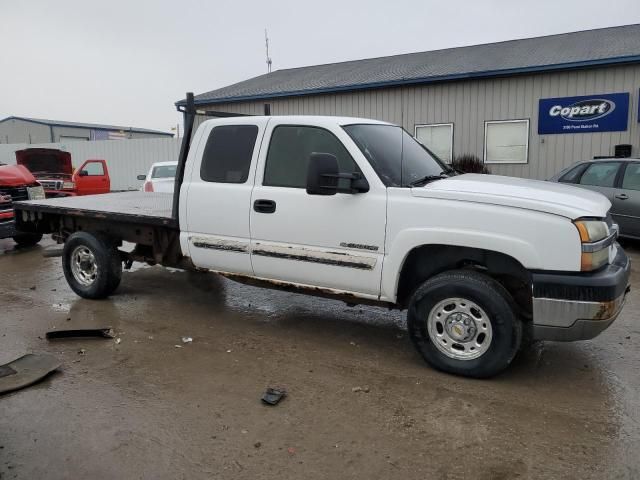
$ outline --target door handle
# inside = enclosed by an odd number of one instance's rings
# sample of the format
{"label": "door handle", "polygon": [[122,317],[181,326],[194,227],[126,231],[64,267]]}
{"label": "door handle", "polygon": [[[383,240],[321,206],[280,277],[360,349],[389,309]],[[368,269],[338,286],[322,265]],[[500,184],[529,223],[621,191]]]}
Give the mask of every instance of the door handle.
{"label": "door handle", "polygon": [[629,198],[628,195],[627,195],[623,193],[624,194],[618,194],[614,196],[617,198],[623,200],[625,200]]}
{"label": "door handle", "polygon": [[263,199],[259,199],[254,201],[253,207],[255,212],[262,213],[274,213],[276,210],[276,202],[272,200]]}

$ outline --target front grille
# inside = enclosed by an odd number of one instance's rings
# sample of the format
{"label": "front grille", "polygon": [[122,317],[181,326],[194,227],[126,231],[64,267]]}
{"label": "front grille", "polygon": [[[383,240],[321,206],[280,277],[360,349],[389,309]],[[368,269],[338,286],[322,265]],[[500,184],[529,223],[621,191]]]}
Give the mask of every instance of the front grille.
{"label": "front grille", "polygon": [[62,190],[63,185],[63,181],[61,180],[39,180],[39,182],[45,190]]}
{"label": "front grille", "polygon": [[[11,202],[4,202],[0,203],[0,214],[10,212],[13,210],[13,202],[18,201],[24,200],[28,200],[28,192],[26,187],[0,187],[0,197],[7,196],[11,197]],[[5,215],[0,215],[0,225],[7,224],[5,223],[13,222],[13,216],[4,219]]]}
{"label": "front grille", "polygon": [[23,187],[0,187],[0,195],[9,195],[12,197],[12,201],[17,201],[28,200],[28,194],[27,187],[21,186]]}

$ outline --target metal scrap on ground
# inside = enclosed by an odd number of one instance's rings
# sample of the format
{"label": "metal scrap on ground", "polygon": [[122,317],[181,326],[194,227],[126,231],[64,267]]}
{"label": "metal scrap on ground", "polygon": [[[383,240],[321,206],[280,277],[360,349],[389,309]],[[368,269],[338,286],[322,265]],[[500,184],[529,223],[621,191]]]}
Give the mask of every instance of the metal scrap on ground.
{"label": "metal scrap on ground", "polygon": [[275,405],[279,403],[287,394],[286,390],[279,388],[274,388],[269,387],[266,390],[261,399],[264,404],[271,405]]}
{"label": "metal scrap on ground", "polygon": [[31,385],[39,381],[55,370],[59,368],[61,364],[55,357],[47,354],[27,354],[0,367],[0,394],[11,392]]}
{"label": "metal scrap on ground", "polygon": [[102,328],[78,329],[72,329],[54,330],[46,332],[46,338],[50,340],[52,339],[71,338],[85,337],[106,338],[114,338],[113,330],[109,327]]}

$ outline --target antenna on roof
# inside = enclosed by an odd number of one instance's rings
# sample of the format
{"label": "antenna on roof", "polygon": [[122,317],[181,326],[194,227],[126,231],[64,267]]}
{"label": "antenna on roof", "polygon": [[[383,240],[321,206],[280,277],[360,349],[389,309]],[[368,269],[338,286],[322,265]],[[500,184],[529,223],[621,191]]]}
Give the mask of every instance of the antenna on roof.
{"label": "antenna on roof", "polygon": [[269,55],[269,41],[267,33],[267,29],[265,27],[265,36],[266,56],[267,72],[271,74],[272,66],[272,61]]}

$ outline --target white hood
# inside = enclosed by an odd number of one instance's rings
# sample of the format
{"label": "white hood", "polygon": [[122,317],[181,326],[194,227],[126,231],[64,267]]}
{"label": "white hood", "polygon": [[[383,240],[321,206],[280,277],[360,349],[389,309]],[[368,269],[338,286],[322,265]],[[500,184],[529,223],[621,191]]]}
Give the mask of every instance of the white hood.
{"label": "white hood", "polygon": [[466,174],[432,182],[423,187],[412,189],[412,195],[420,197],[435,198],[466,201],[507,206],[550,213],[574,219],[587,216],[600,217],[605,217],[611,207],[611,203],[604,195],[582,188],[557,183],[493,175]]}

